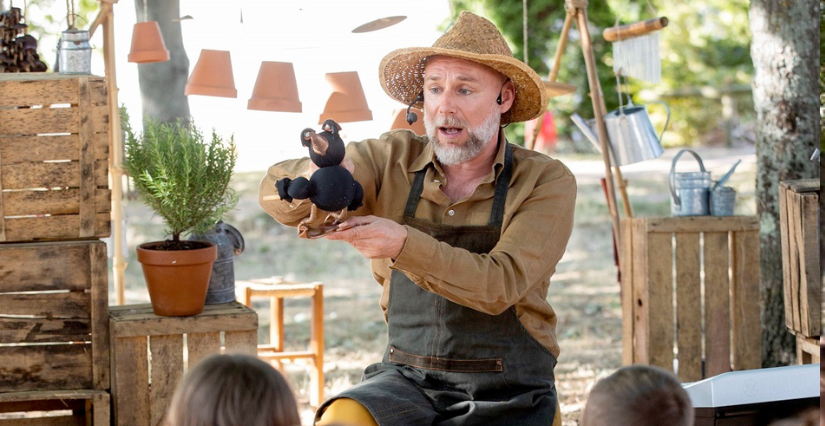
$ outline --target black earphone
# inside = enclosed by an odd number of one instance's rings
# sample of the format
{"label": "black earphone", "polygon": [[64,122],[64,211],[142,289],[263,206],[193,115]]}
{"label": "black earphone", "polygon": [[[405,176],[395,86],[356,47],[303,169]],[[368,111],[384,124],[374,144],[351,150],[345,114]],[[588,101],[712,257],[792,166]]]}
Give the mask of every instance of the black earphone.
{"label": "black earphone", "polygon": [[409,105],[407,109],[406,120],[410,126],[417,121],[419,117],[415,113],[410,111],[413,105],[419,102],[423,102],[423,92],[420,92],[416,97]]}

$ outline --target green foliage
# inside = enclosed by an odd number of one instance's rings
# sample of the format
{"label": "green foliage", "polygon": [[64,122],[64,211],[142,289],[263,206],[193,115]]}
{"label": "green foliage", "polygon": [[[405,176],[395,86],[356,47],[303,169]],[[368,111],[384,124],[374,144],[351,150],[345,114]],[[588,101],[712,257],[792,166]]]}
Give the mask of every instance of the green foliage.
{"label": "green foliage", "polygon": [[213,130],[211,142],[205,142],[203,134],[193,123],[187,126],[179,122],[171,124],[145,120],[144,132],[137,137],[132,130],[125,108],[120,109],[127,138],[125,145],[126,157],[124,168],[134,181],[136,189],[146,204],[163,219],[168,228],[165,233],[172,235],[172,241],[179,241],[181,233],[192,233],[203,234],[218,222],[222,216],[236,205],[238,198],[233,189],[229,186],[237,158],[233,136],[224,142]]}
{"label": "green foliage", "polygon": [[[723,93],[728,88],[739,88],[750,85],[753,73],[749,42],[748,0],[700,0],[693,2],[674,0],[599,0],[589,2],[587,9],[589,28],[598,75],[608,112],[618,107],[615,77],[612,70],[613,59],[612,44],[604,40],[601,33],[605,28],[665,16],[669,19],[668,27],[659,32],[662,63],[662,82],[656,85],[631,78],[624,91],[632,94],[635,103],[644,104],[656,98],[666,98],[672,110],[671,125],[664,138],[667,145],[691,145],[723,124],[722,104],[718,97],[706,98],[700,95],[680,95],[673,92],[696,92],[698,88],[712,87]],[[574,111],[585,118],[593,118],[592,105],[579,32],[574,22],[562,57],[557,81],[578,86],[576,94],[552,99],[548,107],[557,117],[556,123],[560,136],[568,138],[575,126],[567,119]],[[565,17],[564,0],[527,0],[529,65],[546,79],[558,46]],[[462,9],[477,12],[490,18],[501,30],[510,44],[515,57],[524,60],[523,0],[451,0],[455,17]],[[749,92],[740,90],[734,95],[735,107],[734,116],[746,120],[752,118],[752,97]],[[523,125],[514,125],[507,128],[509,140],[523,137]],[[665,115],[653,107],[651,113],[656,124],[662,125]],[[588,149],[589,143],[578,146],[575,150]]]}

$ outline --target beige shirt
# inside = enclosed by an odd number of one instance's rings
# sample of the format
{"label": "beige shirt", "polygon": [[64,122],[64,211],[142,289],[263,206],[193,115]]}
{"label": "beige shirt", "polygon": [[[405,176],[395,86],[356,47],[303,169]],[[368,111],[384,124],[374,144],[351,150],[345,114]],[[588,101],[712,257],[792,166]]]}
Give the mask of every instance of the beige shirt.
{"label": "beige shirt", "polygon": [[[387,316],[391,270],[401,271],[420,287],[457,303],[491,315],[500,314],[514,305],[522,326],[538,341],[558,358],[559,348],[555,329],[558,317],[546,299],[551,276],[564,252],[573,227],[573,216],[577,189],[575,178],[562,162],[531,150],[513,146],[513,173],[506,201],[500,241],[489,254],[475,254],[439,241],[407,225],[408,237],[398,259],[373,259],[371,266],[374,277],[383,287],[380,305]],[[485,225],[489,222],[495,187],[495,180],[503,168],[505,139],[501,138],[494,165],[473,194],[466,199],[454,203],[439,189],[446,179],[427,139],[405,130],[387,132],[379,138],[347,144],[347,155],[355,165],[354,177],[364,188],[364,205],[352,214],[381,216],[403,224],[403,214],[415,172],[426,168],[425,182],[416,214],[417,218],[447,225]],[[285,225],[295,226],[309,214],[309,200],[281,201],[262,201],[263,196],[277,194],[275,182],[284,177],[306,174],[309,158],[281,162],[270,167],[260,186],[259,201],[266,212]]]}

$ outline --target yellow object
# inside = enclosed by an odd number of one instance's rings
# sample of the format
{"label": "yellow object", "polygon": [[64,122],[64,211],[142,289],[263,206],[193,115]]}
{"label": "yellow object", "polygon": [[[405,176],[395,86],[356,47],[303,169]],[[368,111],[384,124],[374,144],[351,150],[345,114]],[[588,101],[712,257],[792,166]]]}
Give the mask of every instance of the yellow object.
{"label": "yellow object", "polygon": [[314,424],[317,426],[329,426],[333,425],[344,426],[379,426],[367,409],[361,404],[354,399],[346,398],[341,398],[332,402],[323,413],[320,420]]}

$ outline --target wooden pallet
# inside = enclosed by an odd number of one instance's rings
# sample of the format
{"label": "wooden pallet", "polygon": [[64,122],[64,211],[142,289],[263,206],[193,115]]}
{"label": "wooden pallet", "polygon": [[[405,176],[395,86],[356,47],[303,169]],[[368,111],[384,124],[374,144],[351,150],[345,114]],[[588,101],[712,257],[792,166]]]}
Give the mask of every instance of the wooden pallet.
{"label": "wooden pallet", "polygon": [[820,179],[806,179],[780,182],[780,221],[782,256],[785,317],[786,327],[795,334],[805,337],[819,337],[821,328],[821,307],[822,301],[820,273],[819,232],[819,201]]}
{"label": "wooden pallet", "polygon": [[169,401],[184,372],[208,355],[224,352],[238,352],[256,355],[258,318],[254,310],[235,302],[226,304],[206,305],[202,314],[188,317],[162,317],[154,315],[150,304],[116,306],[110,307],[110,328],[112,347],[111,359],[112,378],[111,391],[116,424],[134,426],[156,426],[162,421]]}
{"label": "wooden pallet", "polygon": [[102,77],[88,76],[67,76],[51,73],[28,73],[24,74],[0,74],[0,189],[0,242],[12,242],[99,238],[110,236],[111,195],[108,183],[109,145],[109,115],[105,82]]}
{"label": "wooden pallet", "polygon": [[759,368],[761,364],[760,304],[759,285],[759,228],[757,218],[741,216],[723,217],[697,217],[637,218],[622,220],[623,246],[620,251],[622,270],[623,364],[641,363],[654,365],[670,370],[674,370],[674,359],[678,360],[678,376],[682,381],[689,382],[733,370]]}

